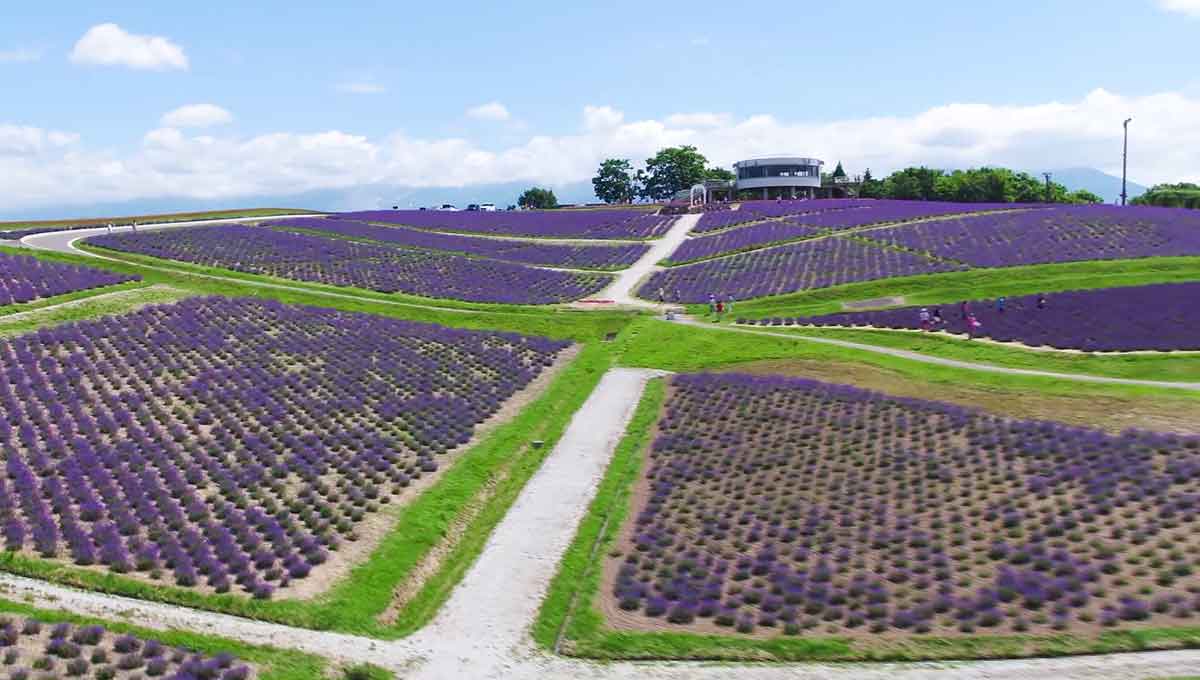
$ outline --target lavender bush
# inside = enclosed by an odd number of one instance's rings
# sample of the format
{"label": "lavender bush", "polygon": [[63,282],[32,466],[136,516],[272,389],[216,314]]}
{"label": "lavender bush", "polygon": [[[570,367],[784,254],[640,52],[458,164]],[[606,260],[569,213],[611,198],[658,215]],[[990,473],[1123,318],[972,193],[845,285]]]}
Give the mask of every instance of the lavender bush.
{"label": "lavender bush", "polygon": [[0,307],[73,292],[92,289],[137,280],[142,277],[116,273],[92,268],[47,261],[24,255],[16,255],[0,252]]}
{"label": "lavender bush", "polygon": [[1152,207],[1096,206],[1069,206],[932,221],[869,232],[863,236],[882,242],[957,260],[978,267],[997,267],[1088,260],[1104,260],[1164,256],[1200,255],[1200,214],[1193,210]]}
{"label": "lavender bush", "polygon": [[[1038,307],[1039,295],[1007,298],[1001,307],[994,299],[968,301],[968,311],[982,323],[974,334],[1004,342],[1018,342],[1028,345],[1092,351],[1171,350],[1200,350],[1200,282],[1181,283],[1059,292],[1044,296],[1044,306]],[[799,325],[867,327],[901,329],[922,329],[919,306],[892,309],[841,313],[808,317],[762,319],[752,323],[763,325]],[[959,303],[927,307],[928,311],[937,308],[945,322],[929,329],[964,334],[968,331]]]}
{"label": "lavender bush", "polygon": [[774,244],[809,238],[826,233],[819,228],[798,224],[789,220],[772,220],[707,236],[687,239],[666,259],[669,264],[675,265],[763,247]]}
{"label": "lavender bush", "polygon": [[344,540],[354,540],[357,524],[423,476],[438,471],[443,454],[469,442],[476,427],[551,363],[567,343],[513,334],[458,330],[376,316],[244,299],[194,298],[172,305],[149,306],[131,314],[63,325],[0,342],[0,446],[6,473],[0,480],[0,520],[7,549],[166,580],[180,587],[242,592],[262,598],[317,569]]}
{"label": "lavender bush", "polygon": [[860,630],[889,635],[1074,631],[1110,626],[1192,624],[1200,603],[1195,554],[1200,543],[1195,525],[1200,507],[1200,438],[1136,431],[1116,436],[1051,422],[1009,420],[970,409],[793,378],[703,374],[675,376],[645,473],[649,491],[623,532],[607,592],[619,608],[649,624],[746,633],[774,629],[793,634],[815,625],[845,633]]}
{"label": "lavender bush", "polygon": [[411,210],[347,212],[335,216],[348,220],[397,224],[440,231],[463,232],[513,236],[554,237],[593,239],[640,239],[655,238],[665,233],[676,218],[672,216],[652,214],[642,210],[620,209],[598,209],[594,210],[571,210],[480,212],[420,211]]}
{"label": "lavender bush", "polygon": [[299,218],[272,224],[281,227],[294,227],[325,232],[342,236],[367,239],[408,247],[460,253],[529,264],[582,269],[621,269],[633,264],[650,248],[640,244],[600,245],[559,244],[446,234],[397,226],[382,226],[368,223],[337,219]]}
{"label": "lavender bush", "polygon": [[[0,643],[5,648],[4,662],[9,668],[8,677],[30,677],[24,666],[45,669],[35,677],[42,678],[78,677],[123,680],[134,677],[135,669],[143,669],[149,677],[190,678],[205,678],[210,679],[237,677],[244,680],[255,676],[254,668],[238,663],[236,658],[225,653],[210,657],[183,649],[169,650],[155,640],[143,640],[127,635],[116,636],[97,626],[80,627],[65,623],[43,631],[42,627],[8,617],[0,617]],[[106,648],[117,646],[125,641],[133,641],[128,651],[110,665]],[[79,632],[85,628],[91,631],[81,642]]]}
{"label": "lavender bush", "polygon": [[821,214],[827,212],[844,210],[874,203],[873,201],[856,199],[818,199],[820,200],[741,201],[738,210],[712,210],[704,213],[693,230],[694,233],[704,233],[724,229],[742,224],[789,216]]}
{"label": "lavender bush", "polygon": [[699,303],[708,300],[710,294],[721,296],[733,295],[740,299],[780,294],[883,278],[949,271],[966,268],[912,253],[879,247],[846,238],[829,238],[770,248],[699,263],[674,267],[654,273],[637,294],[650,300],[662,289],[686,303]]}
{"label": "lavender bush", "polygon": [[399,292],[426,297],[515,304],[551,304],[582,298],[605,287],[612,278],[603,274],[561,272],[502,262],[305,235],[237,225],[223,225],[95,236],[87,242],[111,249],[250,273],[339,286],[352,286],[387,293]]}

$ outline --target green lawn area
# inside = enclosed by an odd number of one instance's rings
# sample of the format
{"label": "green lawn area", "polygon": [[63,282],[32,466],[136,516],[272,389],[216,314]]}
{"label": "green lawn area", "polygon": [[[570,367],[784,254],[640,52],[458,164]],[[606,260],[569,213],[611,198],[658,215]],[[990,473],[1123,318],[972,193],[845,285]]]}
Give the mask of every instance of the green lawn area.
{"label": "green lawn area", "polygon": [[58,220],[0,222],[0,231],[35,228],[60,227],[70,227],[96,224],[101,225],[111,222],[115,224],[128,224],[133,221],[143,224],[211,219],[223,219],[245,217],[265,217],[295,214],[320,214],[315,211],[303,209],[277,208],[251,208],[247,209],[236,209],[112,217],[79,218]]}

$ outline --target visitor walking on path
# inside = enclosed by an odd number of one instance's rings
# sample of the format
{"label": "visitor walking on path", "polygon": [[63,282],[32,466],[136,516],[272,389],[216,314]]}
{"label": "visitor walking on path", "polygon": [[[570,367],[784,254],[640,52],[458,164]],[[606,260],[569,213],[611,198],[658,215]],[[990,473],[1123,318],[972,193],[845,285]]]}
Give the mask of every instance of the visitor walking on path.
{"label": "visitor walking on path", "polygon": [[716,298],[715,294],[710,294],[708,302],[710,314],[716,312]]}
{"label": "visitor walking on path", "polygon": [[940,311],[940,307],[935,306],[932,311],[932,323],[936,328],[944,324],[944,320]]}
{"label": "visitor walking on path", "polygon": [[970,307],[969,302],[964,300],[960,304],[960,317],[965,320],[970,314]]}
{"label": "visitor walking on path", "polygon": [[716,311],[718,318],[725,312],[724,302],[718,299],[716,303]]}
{"label": "visitor walking on path", "polygon": [[1047,300],[1045,294],[1039,293],[1037,297],[1037,300],[1036,304],[1038,309],[1046,309],[1047,305]]}
{"label": "visitor walking on path", "polygon": [[998,313],[1003,314],[1005,310],[1006,300],[1006,296],[1001,296],[996,299],[996,309]]}
{"label": "visitor walking on path", "polygon": [[661,286],[658,290],[658,299],[660,304],[665,303],[665,290]]}
{"label": "visitor walking on path", "polygon": [[931,318],[929,310],[923,307],[919,312],[919,318],[921,330],[925,331],[929,331]]}
{"label": "visitor walking on path", "polygon": [[733,307],[735,299],[733,295],[731,294],[727,296],[726,307],[726,311],[731,312],[733,311]]}

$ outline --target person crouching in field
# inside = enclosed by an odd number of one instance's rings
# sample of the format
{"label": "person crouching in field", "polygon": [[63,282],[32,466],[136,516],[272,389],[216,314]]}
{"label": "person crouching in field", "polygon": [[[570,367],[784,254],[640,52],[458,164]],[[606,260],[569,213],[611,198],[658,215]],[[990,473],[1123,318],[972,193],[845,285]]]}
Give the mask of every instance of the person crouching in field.
{"label": "person crouching in field", "polygon": [[982,324],[975,316],[974,314],[968,313],[966,320],[967,334],[967,339],[970,340],[974,338]]}

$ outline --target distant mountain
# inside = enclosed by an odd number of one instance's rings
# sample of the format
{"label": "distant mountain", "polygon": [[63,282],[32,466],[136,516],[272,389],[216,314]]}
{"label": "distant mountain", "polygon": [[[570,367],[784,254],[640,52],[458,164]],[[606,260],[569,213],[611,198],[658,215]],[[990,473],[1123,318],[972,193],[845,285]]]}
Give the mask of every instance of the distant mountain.
{"label": "distant mountain", "polygon": [[[447,202],[463,208],[472,203],[493,203],[500,209],[515,204],[521,193],[534,184],[530,182],[510,183],[467,187],[421,188],[384,185],[365,185],[344,189],[321,190],[285,195],[250,195],[220,200],[180,198],[161,198],[81,205],[57,206],[20,211],[6,211],[0,208],[0,221],[102,217],[255,207],[301,208],[325,211],[343,211],[398,207],[402,209],[437,206]],[[541,185],[552,189],[559,201],[565,204],[596,202],[590,181],[557,185]]]}
{"label": "distant mountain", "polygon": [[[1083,189],[1090,191],[1103,198],[1105,202],[1111,204],[1118,200],[1121,192],[1121,177],[1110,175],[1094,168],[1075,167],[1055,170],[1051,170],[1053,181],[1062,184],[1069,190],[1073,191]],[[1129,180],[1127,184],[1127,198],[1131,199],[1147,191],[1147,187]],[[1040,176],[1040,171],[1036,172],[1030,171],[1031,175]]]}

